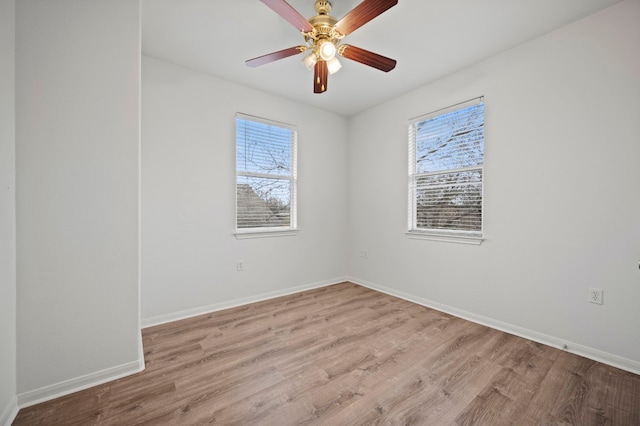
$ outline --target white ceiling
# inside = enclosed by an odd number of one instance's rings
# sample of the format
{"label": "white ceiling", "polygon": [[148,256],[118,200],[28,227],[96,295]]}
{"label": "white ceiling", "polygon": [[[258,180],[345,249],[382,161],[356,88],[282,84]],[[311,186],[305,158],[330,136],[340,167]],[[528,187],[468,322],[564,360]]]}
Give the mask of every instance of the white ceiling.
{"label": "white ceiling", "polygon": [[[313,94],[313,74],[301,64],[302,54],[255,68],[246,67],[244,60],[305,43],[298,31],[259,0],[143,0],[142,19],[142,50],[144,54],[316,107],[349,116],[418,87],[614,4],[621,0],[400,0],[397,5],[346,37],[344,42],[396,59],[399,64],[388,74],[341,57],[342,69],[329,77],[327,93]],[[358,4],[361,0],[334,0],[332,15],[339,19]],[[315,15],[314,0],[287,0],[306,18]]]}

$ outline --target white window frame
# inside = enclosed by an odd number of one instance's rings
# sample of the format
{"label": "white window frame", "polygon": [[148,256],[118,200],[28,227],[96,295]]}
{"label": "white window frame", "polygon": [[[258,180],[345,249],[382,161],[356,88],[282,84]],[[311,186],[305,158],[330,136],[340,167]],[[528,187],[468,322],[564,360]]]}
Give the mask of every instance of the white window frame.
{"label": "white window frame", "polygon": [[[297,126],[281,122],[263,118],[241,113],[236,113],[236,138],[234,147],[236,166],[236,191],[235,218],[236,222],[234,235],[237,239],[269,237],[286,236],[296,235],[298,231],[297,224],[297,154],[298,136]],[[286,175],[267,173],[260,173],[238,170],[237,165],[237,149],[239,141],[237,134],[237,124],[239,119],[247,121],[265,124],[290,130],[292,132],[291,145],[290,174]],[[256,227],[238,228],[238,200],[237,196],[238,186],[238,176],[262,178],[272,178],[289,180],[290,198],[290,204],[289,211],[290,217],[289,226],[265,227]]]}
{"label": "white window frame", "polygon": [[[480,244],[484,239],[484,160],[480,165],[458,169],[440,170],[436,172],[417,174],[416,143],[416,126],[420,123],[437,117],[484,103],[484,97],[482,96],[461,103],[410,119],[409,126],[408,197],[408,230],[406,234],[409,238],[470,244]],[[481,207],[480,230],[475,231],[456,229],[430,229],[417,227],[417,202],[416,198],[417,190],[416,179],[422,176],[461,172],[462,171],[474,171],[480,169],[481,177]],[[485,148],[483,136],[483,158]]]}

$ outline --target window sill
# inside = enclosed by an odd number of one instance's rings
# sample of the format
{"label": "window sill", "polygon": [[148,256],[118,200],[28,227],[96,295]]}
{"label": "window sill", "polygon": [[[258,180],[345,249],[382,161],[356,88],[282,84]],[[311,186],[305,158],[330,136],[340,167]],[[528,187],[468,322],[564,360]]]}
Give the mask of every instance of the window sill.
{"label": "window sill", "polygon": [[410,231],[406,232],[407,238],[436,241],[456,243],[463,244],[480,245],[484,239],[484,237],[480,235],[468,235],[449,233],[426,232],[422,231]]}
{"label": "window sill", "polygon": [[288,228],[286,229],[270,228],[268,229],[263,229],[237,230],[234,234],[237,240],[238,239],[267,238],[272,237],[295,236],[299,231],[298,229],[294,229]]}

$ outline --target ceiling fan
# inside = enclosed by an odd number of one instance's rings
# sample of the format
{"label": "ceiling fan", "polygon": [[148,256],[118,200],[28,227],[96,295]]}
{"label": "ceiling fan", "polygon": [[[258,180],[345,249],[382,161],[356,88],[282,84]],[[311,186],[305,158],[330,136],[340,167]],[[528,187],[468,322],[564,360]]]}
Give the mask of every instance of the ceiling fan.
{"label": "ceiling fan", "polygon": [[284,0],[260,0],[300,31],[304,37],[306,44],[289,48],[247,60],[246,64],[251,67],[255,67],[304,52],[309,52],[302,61],[309,70],[314,69],[314,93],[324,93],[327,89],[328,75],[334,73],[340,69],[341,65],[335,54],[343,57],[383,71],[388,72],[395,68],[396,60],[347,44],[341,44],[342,38],[397,4],[399,0],[364,0],[339,20],[330,15],[332,6],[329,0],[316,0],[314,5],[317,15],[307,20],[289,4]]}

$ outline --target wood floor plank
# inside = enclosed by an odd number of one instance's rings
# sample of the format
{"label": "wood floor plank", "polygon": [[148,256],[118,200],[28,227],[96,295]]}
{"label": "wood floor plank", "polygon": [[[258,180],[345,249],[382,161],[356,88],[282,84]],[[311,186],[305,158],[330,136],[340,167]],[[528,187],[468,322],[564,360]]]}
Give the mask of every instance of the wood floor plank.
{"label": "wood floor plank", "polygon": [[637,376],[621,370],[616,369],[606,368],[608,375],[608,379],[606,383],[606,390],[604,404],[606,414],[611,420],[611,424],[640,424],[640,391],[640,382]]}
{"label": "wood floor plank", "polygon": [[640,376],[470,322],[347,282],[151,327],[142,330],[146,369],[141,373],[20,410],[13,425],[197,425],[214,423],[228,425],[515,425],[640,425]]}

